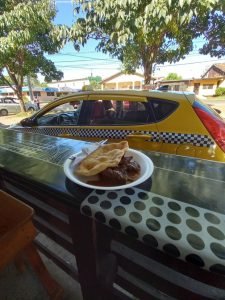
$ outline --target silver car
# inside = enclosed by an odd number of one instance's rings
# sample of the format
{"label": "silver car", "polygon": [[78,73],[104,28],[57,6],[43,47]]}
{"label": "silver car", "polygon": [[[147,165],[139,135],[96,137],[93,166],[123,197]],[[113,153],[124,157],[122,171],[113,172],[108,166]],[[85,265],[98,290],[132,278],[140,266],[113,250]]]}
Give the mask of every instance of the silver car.
{"label": "silver car", "polygon": [[[0,98],[0,116],[6,116],[9,114],[16,114],[20,112],[21,110],[19,102],[19,100],[15,98],[11,97],[2,97],[4,98]],[[38,109],[36,105],[31,103],[32,102],[28,102],[26,103],[25,104],[26,110],[30,112],[33,112]]]}

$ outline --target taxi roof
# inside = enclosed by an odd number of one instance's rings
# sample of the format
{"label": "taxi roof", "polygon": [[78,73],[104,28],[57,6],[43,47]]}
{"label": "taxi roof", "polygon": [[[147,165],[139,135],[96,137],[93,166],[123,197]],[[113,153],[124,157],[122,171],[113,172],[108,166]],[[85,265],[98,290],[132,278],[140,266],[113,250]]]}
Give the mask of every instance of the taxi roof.
{"label": "taxi roof", "polygon": [[187,100],[192,103],[194,102],[195,98],[195,94],[192,92],[183,92],[152,90],[140,90],[142,91],[134,90],[102,90],[98,91],[83,91],[79,92],[71,93],[65,96],[60,97],[56,100],[64,99],[73,98],[73,97],[86,96],[83,100],[91,100],[90,96],[94,95],[111,96],[120,96],[124,97],[129,96],[140,98],[138,97],[148,97],[166,99],[171,100],[182,101]]}

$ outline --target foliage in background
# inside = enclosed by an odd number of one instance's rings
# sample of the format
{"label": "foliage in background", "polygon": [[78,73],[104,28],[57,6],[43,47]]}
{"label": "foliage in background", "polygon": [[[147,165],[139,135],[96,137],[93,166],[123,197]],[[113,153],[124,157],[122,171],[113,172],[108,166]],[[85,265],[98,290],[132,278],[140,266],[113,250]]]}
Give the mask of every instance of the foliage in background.
{"label": "foliage in background", "polygon": [[49,82],[54,79],[59,80],[63,77],[63,73],[57,70],[53,62],[47,59],[43,53],[53,54],[58,52],[63,46],[66,40],[66,28],[62,26],[57,26],[52,23],[55,16],[56,12],[51,0],[0,0],[0,74],[1,82],[5,82],[5,85],[9,85],[14,91],[20,101],[22,111],[26,111],[22,96],[22,88],[25,76],[39,73],[45,76],[45,81]]}
{"label": "foliage in background", "polygon": [[[32,88],[33,87],[48,87],[48,84],[45,82],[40,82],[35,74],[34,73],[31,77],[30,75],[30,80]],[[27,76],[24,80],[24,85],[26,86],[28,85]]]}
{"label": "foliage in background", "polygon": [[12,84],[13,83],[10,77],[9,76],[5,76],[5,78],[4,80],[0,75],[0,86],[6,86],[7,85],[5,79],[9,82]]}
{"label": "foliage in background", "polygon": [[82,91],[92,91],[93,89],[94,88],[90,85],[85,85],[82,87]]}
{"label": "foliage in background", "polygon": [[182,76],[180,76],[176,73],[169,73],[167,76],[167,78],[166,76],[164,80],[181,80],[182,78]]}
{"label": "foliage in background", "polygon": [[184,56],[193,50],[193,42],[195,38],[204,35],[209,39],[209,25],[204,21],[211,17],[211,27],[215,18],[215,11],[222,11],[223,0],[206,0],[202,1],[184,0],[113,0],[74,0],[75,4],[76,20],[70,32],[70,36],[74,41],[75,49],[79,51],[81,45],[83,46],[90,39],[98,40],[97,50],[108,53],[122,61],[124,69],[128,72],[133,73],[137,68],[142,67],[144,71],[145,83],[148,84],[151,79],[153,64],[157,63],[161,64],[165,62],[174,63],[184,58]]}
{"label": "foliage in background", "polygon": [[205,16],[205,17],[197,20],[193,19],[193,25],[195,29],[198,33],[202,33],[203,36],[205,40],[205,44],[203,46],[200,50],[201,55],[202,54],[210,54],[211,57],[216,57],[220,58],[225,55],[225,2],[224,0],[220,0],[218,5],[218,9],[214,9],[209,16]]}
{"label": "foliage in background", "polygon": [[217,88],[215,93],[217,97],[218,96],[225,96],[225,88],[221,87]]}
{"label": "foliage in background", "polygon": [[89,82],[91,87],[93,88],[91,89],[97,90],[95,89],[99,89],[101,88],[101,84],[100,83],[102,80],[103,79],[99,76],[91,76],[89,77],[88,78]]}

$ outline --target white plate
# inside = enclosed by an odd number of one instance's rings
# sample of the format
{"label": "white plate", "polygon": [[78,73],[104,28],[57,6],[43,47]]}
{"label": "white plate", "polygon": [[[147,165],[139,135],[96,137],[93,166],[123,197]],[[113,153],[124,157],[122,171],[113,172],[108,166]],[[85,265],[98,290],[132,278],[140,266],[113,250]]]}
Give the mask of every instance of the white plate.
{"label": "white plate", "polygon": [[[140,177],[136,180],[127,184],[109,187],[110,186],[101,186],[90,184],[86,182],[92,180],[97,177],[92,176],[90,177],[79,176],[74,173],[74,169],[75,169],[74,163],[71,159],[67,159],[64,164],[64,171],[67,177],[72,181],[82,186],[89,188],[103,190],[114,190],[123,189],[135,186],[143,182],[149,178],[152,174],[154,169],[154,167],[153,163],[151,159],[141,152],[133,149],[128,149],[125,155],[126,156],[132,156],[134,161],[138,162],[141,168]],[[75,156],[80,157],[78,156],[84,153],[80,152]]]}

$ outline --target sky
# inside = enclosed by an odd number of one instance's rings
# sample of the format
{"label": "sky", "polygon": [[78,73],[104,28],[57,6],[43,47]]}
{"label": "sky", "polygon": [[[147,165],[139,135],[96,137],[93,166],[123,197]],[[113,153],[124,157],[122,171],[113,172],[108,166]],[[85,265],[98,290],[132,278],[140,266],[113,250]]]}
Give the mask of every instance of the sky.
{"label": "sky", "polygon": [[[56,67],[64,72],[64,79],[75,79],[82,78],[90,76],[100,76],[103,78],[110,76],[120,71],[121,64],[118,60],[111,57],[95,50],[97,42],[91,39],[85,46],[81,48],[80,52],[75,51],[72,43],[67,43],[63,49],[57,54],[46,56],[50,59],[55,62]],[[54,21],[55,24],[63,24],[71,26],[74,21],[72,1],[66,0],[56,0],[56,5],[57,13],[56,17]]]}
{"label": "sky", "polygon": [[[81,48],[80,52],[75,51],[72,43],[69,43],[57,54],[46,56],[53,61],[58,69],[62,70],[64,74],[64,80],[71,79],[77,79],[92,76],[100,76],[104,79],[120,71],[121,69],[121,62],[116,59],[95,50],[97,42],[91,39],[85,46]],[[225,62],[225,58],[219,60],[206,55],[199,55],[197,49],[202,45],[202,39],[196,40],[194,51],[188,55],[185,59],[171,65],[167,63],[163,65],[157,65],[153,74],[156,77],[166,77],[170,72],[176,73],[184,79],[195,78],[199,78],[212,64],[220,62]],[[68,0],[55,0],[57,13],[54,23],[57,24],[64,24],[71,26],[74,21],[73,8],[72,1]],[[142,73],[142,70],[136,70]]]}

